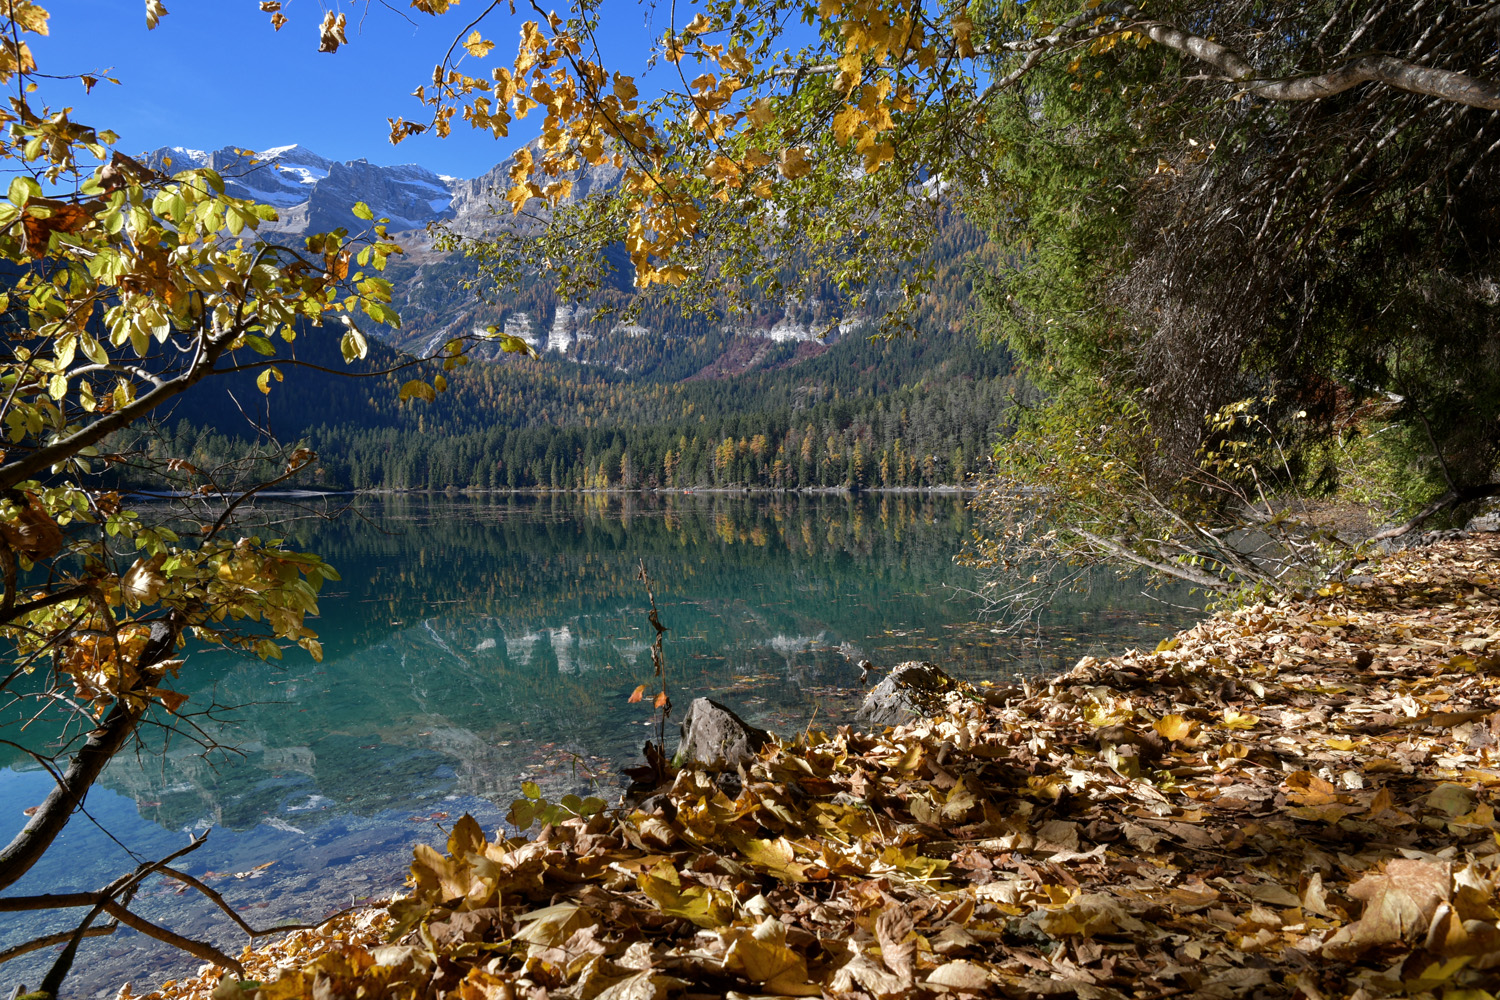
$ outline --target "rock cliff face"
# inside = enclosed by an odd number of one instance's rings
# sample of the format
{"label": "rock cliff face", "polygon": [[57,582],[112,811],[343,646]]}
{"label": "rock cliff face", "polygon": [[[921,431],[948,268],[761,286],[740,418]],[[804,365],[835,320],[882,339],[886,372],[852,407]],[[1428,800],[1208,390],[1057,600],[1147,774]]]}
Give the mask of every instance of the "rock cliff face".
{"label": "rock cliff face", "polygon": [[[502,228],[515,228],[525,224],[516,219],[505,196],[512,185],[510,173],[516,162],[516,155],[512,154],[483,175],[469,180],[455,180],[451,182],[452,202],[447,217],[453,230],[467,236],[476,236]],[[613,189],[620,181],[623,171],[610,165],[580,168],[572,174],[573,188],[563,204],[574,204],[592,194]],[[545,211],[536,204],[528,206],[528,214],[545,218]],[[534,142],[527,147],[539,158],[538,143]]]}

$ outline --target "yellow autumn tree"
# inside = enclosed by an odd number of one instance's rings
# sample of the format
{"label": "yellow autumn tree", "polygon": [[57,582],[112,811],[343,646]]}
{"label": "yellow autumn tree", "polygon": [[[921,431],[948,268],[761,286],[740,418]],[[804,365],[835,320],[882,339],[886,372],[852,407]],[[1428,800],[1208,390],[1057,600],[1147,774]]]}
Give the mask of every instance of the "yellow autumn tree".
{"label": "yellow autumn tree", "polygon": [[[15,884],[54,846],[104,768],[149,722],[182,732],[191,729],[176,678],[189,667],[185,646],[230,646],[272,659],[294,644],[319,659],[322,650],[309,624],[323,582],[338,577],[319,557],[241,530],[235,513],[252,495],[309,467],[317,457],[304,449],[267,452],[254,482],[234,487],[181,457],[150,465],[182,502],[148,507],[109,488],[104,472],[114,465],[153,459],[115,450],[121,434],[204,381],[252,371],[262,392],[274,395],[298,337],[336,337],[347,360],[363,359],[368,347],[361,323],[398,323],[382,271],[397,247],[364,205],[354,209],[371,227],[361,238],[334,231],[282,245],[258,234],[276,210],[226,194],[223,179],[207,168],[167,175],[113,149],[117,137],[43,104],[52,80],[38,68],[29,41],[50,31],[49,12],[30,0],[0,3],[0,80],[15,92],[0,114],[0,160],[11,178],[0,206],[0,652],[0,688],[8,709],[0,739],[48,768],[56,784],[20,831],[0,848],[0,890]],[[84,895],[75,928],[9,948],[5,958],[56,945],[63,949],[40,988],[55,996],[82,939],[126,925],[232,969],[237,962],[206,944],[187,941],[128,909],[136,888],[152,871],[175,872],[158,861]],[[20,730],[33,716],[85,735],[61,749]],[[9,910],[44,910],[58,905],[52,896],[10,896]],[[413,378],[401,394],[431,398],[442,382]],[[462,342],[443,349],[448,368],[464,363]],[[166,11],[153,0],[146,11],[152,25]]]}

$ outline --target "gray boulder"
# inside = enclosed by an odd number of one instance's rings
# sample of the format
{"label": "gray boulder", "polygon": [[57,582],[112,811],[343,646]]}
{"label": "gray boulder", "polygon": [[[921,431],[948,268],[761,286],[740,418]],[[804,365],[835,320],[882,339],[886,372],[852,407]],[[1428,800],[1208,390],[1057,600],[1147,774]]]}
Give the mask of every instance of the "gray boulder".
{"label": "gray boulder", "polygon": [[1487,533],[1500,532],[1500,510],[1492,510],[1471,519],[1464,529],[1471,533]]}
{"label": "gray boulder", "polygon": [[747,723],[729,708],[704,696],[693,701],[681,723],[681,739],[677,755],[680,762],[694,762],[708,770],[732,770],[755,759],[759,749],[772,740],[769,733]]}
{"label": "gray boulder", "polygon": [[957,682],[934,664],[915,661],[897,665],[866,697],[855,717],[864,723],[880,726],[907,724],[942,712],[945,708],[944,695],[955,687]]}

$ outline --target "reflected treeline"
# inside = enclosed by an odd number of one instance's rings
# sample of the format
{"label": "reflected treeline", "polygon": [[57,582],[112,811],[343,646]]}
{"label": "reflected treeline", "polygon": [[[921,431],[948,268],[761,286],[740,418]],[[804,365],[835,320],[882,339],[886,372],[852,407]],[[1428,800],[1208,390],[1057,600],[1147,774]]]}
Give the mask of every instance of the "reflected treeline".
{"label": "reflected treeline", "polygon": [[950,563],[969,522],[963,499],[953,495],[737,495],[701,494],[553,494],[458,498],[399,495],[360,498],[357,517],[347,512],[334,522],[308,519],[282,523],[278,530],[299,547],[317,552],[338,569],[344,582],[330,585],[322,613],[338,622],[337,629],[320,628],[330,655],[373,641],[416,618],[455,609],[515,621],[589,612],[608,602],[643,603],[644,593],[635,575],[643,560],[664,601],[742,596],[748,572],[768,597],[804,598],[820,594],[882,595],[898,589],[914,601],[947,604],[970,576]]}
{"label": "reflected treeline", "polygon": [[192,743],[149,729],[140,761],[122,760],[107,773],[106,784],[133,797],[144,815],[171,829],[217,824],[243,830],[261,823],[296,832],[339,814],[428,809],[452,794],[508,801],[525,778],[568,791],[592,782],[612,796],[616,769],[636,756],[651,719],[649,705],[627,703],[629,691],[650,677],[645,593],[635,574],[643,562],[654,581],[664,623],[670,689],[679,712],[701,694],[727,702],[753,722],[782,732],[847,721],[864,694],[856,662],[866,656],[883,668],[909,659],[932,659],[961,674],[996,678],[1064,665],[1091,644],[1114,642],[1146,625],[1171,631],[1135,583],[1106,576],[1088,593],[1069,595],[1050,612],[1061,631],[1040,645],[1021,646],[975,618],[971,572],[951,561],[970,524],[962,498],[950,495],[784,496],[619,494],[479,497],[372,496],[335,521],[309,517],[304,507],[264,504],[244,530],[281,536],[330,560],[344,577],[326,589],[317,628],[326,648],[321,665],[298,653],[272,664],[221,650],[192,652],[179,682],[193,710],[232,705],[230,713],[195,720],[213,738],[238,750],[203,758]]}

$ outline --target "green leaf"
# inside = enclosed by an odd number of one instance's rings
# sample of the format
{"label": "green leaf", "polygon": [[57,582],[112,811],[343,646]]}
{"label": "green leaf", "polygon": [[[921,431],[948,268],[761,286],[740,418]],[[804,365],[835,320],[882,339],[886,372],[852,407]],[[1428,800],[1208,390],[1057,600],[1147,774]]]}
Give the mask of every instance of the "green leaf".
{"label": "green leaf", "polygon": [[42,193],[40,185],[36,180],[28,176],[18,176],[12,180],[9,187],[8,196],[9,201],[18,207],[24,207],[32,197],[39,197]]}
{"label": "green leaf", "polygon": [[372,221],[374,217],[373,212],[369,206],[364,202],[360,201],[353,206],[352,213],[358,218],[365,221]]}
{"label": "green leaf", "polygon": [[380,302],[366,299],[361,304],[364,312],[377,322],[394,327],[400,328],[400,317],[394,310]]}
{"label": "green leaf", "polygon": [[543,808],[541,804],[529,799],[519,799],[513,801],[505,820],[519,830],[524,831],[532,825],[538,812]]}

